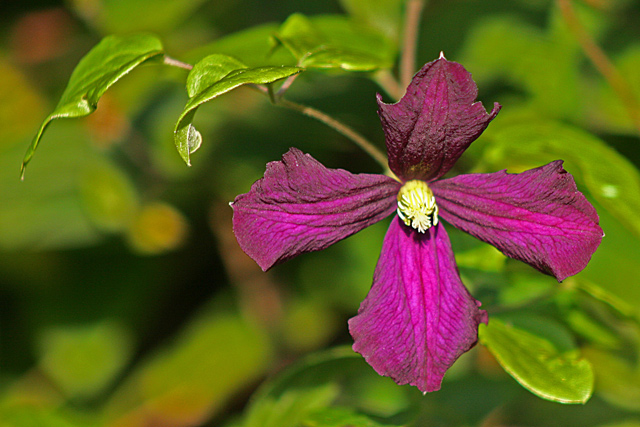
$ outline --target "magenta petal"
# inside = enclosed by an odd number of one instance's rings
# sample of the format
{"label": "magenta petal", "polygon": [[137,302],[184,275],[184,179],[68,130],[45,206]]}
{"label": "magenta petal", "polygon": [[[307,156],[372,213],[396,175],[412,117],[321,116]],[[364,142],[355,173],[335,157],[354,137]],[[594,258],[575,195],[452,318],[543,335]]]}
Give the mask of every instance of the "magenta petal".
{"label": "magenta petal", "polygon": [[386,138],[390,169],[403,180],[420,179],[427,181],[439,178],[448,172],[463,152],[484,130],[499,111],[500,105],[495,103],[492,112],[488,115],[480,102],[474,102],[477,96],[477,86],[463,66],[442,58],[426,64],[414,77],[405,94],[399,102],[394,104],[385,104],[378,94],[379,113]]}
{"label": "magenta petal", "polygon": [[390,215],[396,209],[396,195],[401,184],[385,175],[353,174],[341,169],[328,169],[309,155],[293,147],[283,157],[282,161],[270,162],[263,178],[254,183],[249,193],[239,195],[231,205],[234,211],[233,229],[239,245],[265,271],[275,264],[303,253],[323,249],[340,240],[345,238]]}
{"label": "magenta petal", "polygon": [[480,303],[472,298],[460,280],[449,239],[443,226],[439,224],[423,235],[404,225],[396,216],[391,224],[384,240],[382,251],[375,271],[373,285],[368,295],[361,305],[358,315],[349,320],[349,328],[355,342],[353,346],[379,374],[390,377],[399,384],[411,384],[426,392],[438,390],[445,372],[461,354],[467,351],[476,343],[478,324],[487,321],[486,312],[478,308]]}
{"label": "magenta petal", "polygon": [[504,171],[488,174],[475,174],[463,175],[431,183],[440,211],[440,216],[453,225],[496,247],[508,256],[526,262],[541,271],[554,276],[560,281],[583,270],[602,240],[603,232],[598,224],[599,218],[594,208],[577,189],[573,177],[562,168],[563,161],[558,160],[541,167],[518,174],[509,174]]}

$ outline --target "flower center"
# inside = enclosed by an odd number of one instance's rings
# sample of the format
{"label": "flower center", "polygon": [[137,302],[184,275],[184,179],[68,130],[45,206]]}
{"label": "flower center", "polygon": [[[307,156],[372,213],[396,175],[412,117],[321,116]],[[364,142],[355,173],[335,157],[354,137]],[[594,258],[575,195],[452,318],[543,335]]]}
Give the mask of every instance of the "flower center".
{"label": "flower center", "polygon": [[425,233],[431,226],[437,225],[438,221],[438,210],[433,192],[424,181],[418,180],[412,180],[405,183],[400,190],[397,197],[398,203],[397,213],[401,220],[408,226],[412,227],[421,233]]}

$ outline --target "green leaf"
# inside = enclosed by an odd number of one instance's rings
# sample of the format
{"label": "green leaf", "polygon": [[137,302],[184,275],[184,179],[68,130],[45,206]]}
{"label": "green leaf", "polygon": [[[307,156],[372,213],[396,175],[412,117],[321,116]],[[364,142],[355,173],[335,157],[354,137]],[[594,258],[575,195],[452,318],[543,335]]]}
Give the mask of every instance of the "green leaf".
{"label": "green leaf", "polygon": [[303,427],[342,427],[346,426],[353,427],[373,427],[392,426],[389,424],[383,424],[374,421],[370,418],[364,415],[347,408],[326,408],[315,412],[299,424]]}
{"label": "green leaf", "polygon": [[68,397],[76,398],[81,397],[92,397],[104,389],[114,378],[128,360],[132,352],[130,335],[119,324],[104,322],[99,324],[77,327],[57,327],[46,330],[41,339],[42,356],[40,362],[40,367]]}
{"label": "green leaf", "polygon": [[338,396],[339,391],[335,384],[325,384],[319,386],[302,389],[295,389],[284,391],[282,395],[277,397],[273,396],[266,396],[262,399],[256,401],[248,412],[247,417],[243,425],[245,427],[296,427],[300,425],[300,422],[315,410],[329,406],[334,399]]}
{"label": "green leaf", "polygon": [[479,331],[480,342],[487,347],[506,371],[524,387],[541,398],[562,403],[585,403],[590,397],[593,391],[594,376],[590,363],[585,359],[581,358],[576,351],[559,352],[549,341],[526,331],[506,324],[494,317],[490,321],[488,326],[481,324]]}
{"label": "green leaf", "polygon": [[195,63],[206,56],[215,53],[228,55],[238,59],[249,67],[253,67],[269,65],[279,66],[284,65],[295,66],[295,60],[289,52],[283,49],[279,49],[274,51],[272,37],[279,27],[280,23],[267,23],[236,32],[220,38],[206,45],[197,48],[185,55],[188,61]]}
{"label": "green leaf", "polygon": [[531,109],[552,117],[575,118],[582,114],[583,108],[579,84],[579,68],[582,57],[578,46],[513,17],[492,17],[481,21],[472,29],[468,37],[462,62],[473,74],[473,78],[480,87],[485,87],[490,83],[496,81],[514,86],[527,94],[522,99]]}
{"label": "green leaf", "polygon": [[100,425],[97,419],[93,419],[87,414],[82,415],[74,413],[62,408],[57,408],[45,407],[41,404],[24,404],[4,404],[0,405],[0,427],[40,427],[44,426],[51,427],[84,427]]}
{"label": "green leaf", "polygon": [[134,32],[145,31],[165,34],[190,17],[206,0],[112,0],[96,2],[89,2],[81,0],[69,0],[70,5],[93,26],[100,29],[104,33],[125,34]]}
{"label": "green leaf", "polygon": [[598,395],[611,404],[618,407],[633,411],[640,411],[640,370],[637,363],[633,364],[623,358],[606,351],[594,348],[587,348],[584,353],[586,358],[592,363],[597,376],[597,389]]}
{"label": "green leaf", "polygon": [[[202,141],[202,137],[192,124],[197,108],[204,103],[209,101],[240,86],[247,84],[263,85],[272,83],[303,71],[301,67],[278,67],[270,66],[251,68],[246,68],[238,61],[224,55],[217,54],[205,58],[192,69],[188,77],[188,90],[190,98],[178,120],[174,132],[174,141],[180,155],[186,164],[190,166],[190,155],[198,149]],[[239,68],[232,69],[235,65]]]}
{"label": "green leaf", "polygon": [[[23,147],[16,145],[0,154],[0,193],[4,199],[11,202],[0,204],[0,249],[14,251],[21,249],[42,250],[85,247],[99,242],[103,235],[97,227],[95,221],[106,220],[115,225],[118,219],[110,215],[114,213],[125,213],[121,210],[113,211],[111,201],[122,207],[132,194],[124,194],[119,190],[132,189],[131,183],[125,183],[126,178],[104,154],[89,144],[85,126],[78,122],[68,121],[49,129],[49,137],[55,145],[40,147],[49,161],[32,170],[28,180],[24,182],[15,179],[15,166],[23,156]],[[105,185],[111,190],[109,195],[117,198],[108,200],[104,195],[84,191],[90,183],[96,172],[121,178]],[[90,194],[97,195],[97,199],[85,198]],[[120,219],[125,220],[125,216],[117,215]],[[99,179],[98,184],[106,184]]]}
{"label": "green leaf", "polygon": [[169,420],[175,426],[201,425],[214,414],[222,411],[230,398],[258,381],[264,374],[272,359],[272,348],[269,339],[261,329],[231,310],[224,310],[221,305],[229,306],[229,301],[222,299],[190,322],[170,343],[142,362],[119,388],[106,406],[107,425],[151,425],[160,420]]}
{"label": "green leaf", "polygon": [[342,7],[352,16],[357,20],[377,29],[389,39],[397,43],[399,39],[402,20],[403,2],[396,0],[340,0]]}
{"label": "green leaf", "polygon": [[[404,393],[392,380],[378,375],[365,363],[361,356],[348,347],[340,347],[307,356],[286,369],[266,383],[255,393],[251,404],[245,412],[243,427],[297,427],[302,425],[350,425],[348,424],[321,424],[348,420],[360,422],[369,419],[363,413],[375,414],[379,418],[390,416],[407,409],[408,402]],[[342,410],[333,411],[332,406],[336,401],[349,402],[351,407],[346,412]],[[309,424],[302,422],[309,420]]]}
{"label": "green leaf", "polygon": [[[624,133],[633,135],[637,135],[637,128],[635,127],[627,109],[617,93],[606,80],[602,79],[598,81],[598,89],[595,93],[597,98],[592,102],[588,103],[587,107],[590,111],[590,116],[598,127],[602,127],[613,133]],[[631,45],[631,46],[614,59],[615,67],[626,81],[631,92],[630,97],[640,100],[640,76],[637,70],[640,69],[640,44]]]}
{"label": "green leaf", "polygon": [[275,39],[291,52],[298,61],[298,65],[307,68],[315,68],[340,69],[352,71],[371,71],[379,69],[392,67],[395,52],[388,41],[381,35],[365,27],[360,27],[354,24],[346,18],[341,16],[328,16],[318,17],[312,20],[300,14],[293,14],[285,21],[275,35]]}
{"label": "green leaf", "polygon": [[45,119],[27,151],[24,157],[21,169],[22,176],[27,163],[31,160],[45,129],[52,120],[62,118],[82,117],[90,114],[97,108],[98,101],[104,92],[123,76],[145,61],[162,53],[162,45],[156,37],[144,34],[126,36],[107,36],[87,54],[79,63],[72,74],[68,84],[58,104],[50,115]]}
{"label": "green leaf", "polygon": [[575,177],[578,182],[584,184],[594,198],[636,236],[640,236],[640,174],[634,165],[600,139],[580,129],[548,120],[542,120],[526,117],[515,120],[509,125],[504,124],[496,131],[490,131],[491,141],[483,159],[493,166],[500,168],[510,165],[515,167],[513,172],[539,166],[556,159],[566,160],[565,167]]}
{"label": "green leaf", "polygon": [[205,90],[209,86],[211,86],[226,76],[232,71],[240,69],[245,69],[248,67],[234,57],[222,54],[212,54],[199,61],[193,68],[189,74],[187,80],[187,91],[190,98]]}

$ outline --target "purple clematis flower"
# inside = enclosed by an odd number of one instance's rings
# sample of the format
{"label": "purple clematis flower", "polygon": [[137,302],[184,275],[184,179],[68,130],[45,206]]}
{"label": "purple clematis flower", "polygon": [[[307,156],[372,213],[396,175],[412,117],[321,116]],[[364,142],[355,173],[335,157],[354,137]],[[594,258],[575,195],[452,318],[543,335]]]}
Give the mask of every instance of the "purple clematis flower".
{"label": "purple clematis flower", "polygon": [[477,88],[469,73],[460,65],[441,57],[423,67],[414,77],[403,98],[397,104],[385,104],[378,95],[379,113],[386,138],[390,169],[400,181],[384,175],[352,174],[342,169],[329,169],[294,147],[284,154],[282,161],[268,163],[264,177],[256,182],[248,193],[239,195],[232,204],[234,233],[241,247],[264,270],[302,253],[323,249],[397,212],[388,229],[374,275],[372,288],[349,326],[354,342],[353,346],[379,374],[391,377],[399,384],[412,384],[424,392],[438,390],[446,370],[476,343],[479,322],[487,323],[487,314],[462,284],[448,237],[440,217],[452,225],[494,246],[508,256],[525,262],[560,281],[584,269],[603,237],[595,209],[577,189],[572,176],[563,169],[561,160],[518,174],[505,173],[471,174],[442,179],[470,144],[481,134],[501,108],[497,102],[489,115],[477,98]]}

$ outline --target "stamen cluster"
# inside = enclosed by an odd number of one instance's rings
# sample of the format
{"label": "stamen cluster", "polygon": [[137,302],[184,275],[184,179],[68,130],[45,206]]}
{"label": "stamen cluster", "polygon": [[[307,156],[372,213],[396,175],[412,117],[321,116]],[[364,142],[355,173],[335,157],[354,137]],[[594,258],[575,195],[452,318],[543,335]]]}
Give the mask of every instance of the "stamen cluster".
{"label": "stamen cluster", "polygon": [[425,233],[430,227],[438,224],[438,209],[433,192],[429,187],[426,182],[419,180],[412,180],[405,183],[398,193],[397,200],[398,207],[397,210],[398,215],[405,225],[412,227],[421,233]]}

